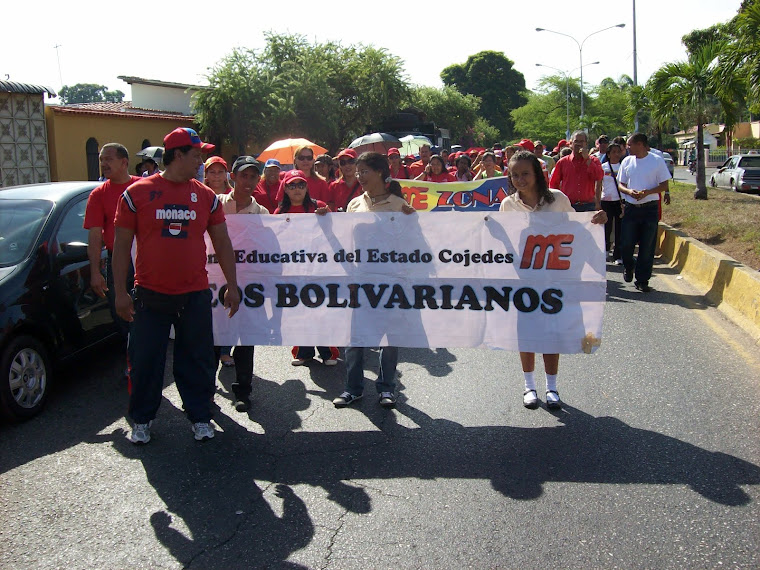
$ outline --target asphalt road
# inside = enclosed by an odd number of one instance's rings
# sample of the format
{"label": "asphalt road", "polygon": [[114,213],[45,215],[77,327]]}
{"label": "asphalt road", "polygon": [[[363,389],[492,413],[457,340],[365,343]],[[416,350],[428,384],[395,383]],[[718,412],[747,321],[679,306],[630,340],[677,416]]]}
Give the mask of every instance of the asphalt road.
{"label": "asphalt road", "polygon": [[619,267],[610,266],[603,344],[597,354],[561,357],[559,390],[566,403],[563,411],[527,410],[521,405],[522,381],[517,354],[494,351],[401,349],[401,402],[394,412],[379,409],[371,381],[358,407],[336,411],[329,401],[342,389],[344,367],[290,367],[288,348],[257,348],[254,405],[249,415],[234,412],[229,401],[230,370],[220,372],[216,439],[202,444],[194,441],[170,378],[149,446],[135,447],[125,440],[127,391],[119,376],[124,364],[119,347],[110,347],[84,360],[60,381],[43,415],[22,425],[0,425],[0,568],[311,568],[361,569],[372,568],[760,568],[760,383],[760,363],[752,341],[666,268],[658,265],[653,292],[645,296],[622,282]]}

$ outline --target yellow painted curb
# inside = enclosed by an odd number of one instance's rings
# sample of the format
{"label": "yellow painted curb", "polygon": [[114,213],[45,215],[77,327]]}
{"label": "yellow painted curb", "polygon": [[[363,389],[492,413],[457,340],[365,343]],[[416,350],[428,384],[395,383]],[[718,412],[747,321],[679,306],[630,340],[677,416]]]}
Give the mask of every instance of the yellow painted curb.
{"label": "yellow painted curb", "polygon": [[760,273],[748,267],[708,246],[665,224],[660,222],[658,239],[663,258],[696,287],[702,291],[706,298],[753,337],[756,342],[760,341]]}

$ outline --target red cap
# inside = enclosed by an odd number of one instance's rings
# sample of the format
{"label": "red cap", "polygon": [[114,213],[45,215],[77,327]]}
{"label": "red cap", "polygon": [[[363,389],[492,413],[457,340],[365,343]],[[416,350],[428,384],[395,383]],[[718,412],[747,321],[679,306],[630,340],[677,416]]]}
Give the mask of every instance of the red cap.
{"label": "red cap", "polygon": [[204,164],[204,170],[208,170],[211,165],[216,164],[220,164],[226,169],[224,170],[229,170],[228,165],[222,157],[218,156],[212,156],[207,159]]}
{"label": "red cap", "polygon": [[165,151],[185,146],[191,146],[195,148],[199,148],[205,152],[210,152],[215,149],[215,145],[202,142],[196,131],[189,128],[177,128],[165,136],[163,141]]}
{"label": "red cap", "polygon": [[398,148],[389,148],[387,152],[387,156],[389,157],[392,155],[400,156],[400,152]]}
{"label": "red cap", "polygon": [[355,150],[351,149],[343,149],[335,158],[335,159],[339,159],[345,157],[350,158],[355,160],[358,156]]}
{"label": "red cap", "polygon": [[282,184],[285,185],[298,181],[307,182],[306,175],[300,170],[289,170],[285,175],[282,180]]}
{"label": "red cap", "polygon": [[534,152],[535,150],[535,146],[531,140],[527,139],[522,139],[517,145],[530,152]]}
{"label": "red cap", "polygon": [[562,147],[569,146],[568,140],[562,139],[557,143],[557,148],[561,149]]}

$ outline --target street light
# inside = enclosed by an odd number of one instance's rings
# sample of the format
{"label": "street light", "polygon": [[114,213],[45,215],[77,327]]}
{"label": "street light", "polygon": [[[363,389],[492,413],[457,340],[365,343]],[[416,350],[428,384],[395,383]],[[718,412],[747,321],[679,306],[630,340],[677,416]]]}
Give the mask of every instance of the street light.
{"label": "street light", "polygon": [[575,42],[579,49],[580,67],[580,78],[581,100],[581,120],[582,122],[585,115],[585,111],[583,95],[583,61],[582,52],[585,41],[594,35],[613,28],[624,28],[626,23],[622,23],[601,29],[592,33],[587,36],[580,42],[574,37],[564,33],[548,29],[538,27],[535,31],[540,32],[545,31],[570,38]]}
{"label": "street light", "polygon": [[[569,95],[569,74],[580,68],[578,68],[568,71],[561,70],[561,69],[550,66],[544,64],[536,63],[535,65],[539,67],[545,67],[557,71],[565,76],[566,80],[566,115],[567,119],[566,134],[566,140],[570,141],[570,118]],[[584,65],[586,66],[595,65],[601,63],[598,61]]]}

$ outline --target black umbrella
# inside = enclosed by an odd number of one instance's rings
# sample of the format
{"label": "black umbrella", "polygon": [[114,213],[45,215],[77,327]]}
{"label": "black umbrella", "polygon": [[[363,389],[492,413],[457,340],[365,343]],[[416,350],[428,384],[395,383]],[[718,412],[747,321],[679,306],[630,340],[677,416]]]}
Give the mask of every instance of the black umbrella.
{"label": "black umbrella", "polygon": [[136,156],[143,157],[141,158],[151,159],[157,163],[161,163],[163,156],[164,148],[160,146],[150,146],[152,147],[147,147],[136,153]]}
{"label": "black umbrella", "polygon": [[387,133],[370,133],[356,139],[347,147],[354,149],[358,153],[369,151],[385,153],[391,148],[398,148],[402,145],[398,138]]}

